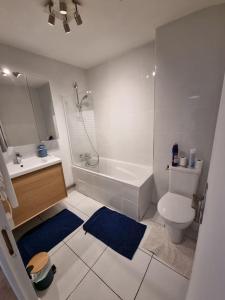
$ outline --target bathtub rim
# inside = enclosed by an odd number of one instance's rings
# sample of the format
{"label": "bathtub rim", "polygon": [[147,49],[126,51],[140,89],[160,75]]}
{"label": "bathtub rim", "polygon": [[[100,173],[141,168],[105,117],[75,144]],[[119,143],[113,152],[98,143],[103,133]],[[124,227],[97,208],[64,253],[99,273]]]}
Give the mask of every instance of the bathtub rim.
{"label": "bathtub rim", "polygon": [[146,165],[137,164],[129,162],[111,159],[110,158],[100,157],[100,162],[101,160],[101,159],[108,160],[114,162],[122,163],[134,166],[138,166],[146,170],[147,172],[147,174],[141,179],[136,180],[132,181],[120,179],[106,174],[101,172],[97,172],[91,169],[86,168],[78,165],[75,163],[72,164],[72,168],[76,168],[83,171],[103,177],[105,177],[111,180],[112,180],[126,184],[132,187],[139,188],[150,178],[153,176],[153,166],[149,165],[146,166]]}

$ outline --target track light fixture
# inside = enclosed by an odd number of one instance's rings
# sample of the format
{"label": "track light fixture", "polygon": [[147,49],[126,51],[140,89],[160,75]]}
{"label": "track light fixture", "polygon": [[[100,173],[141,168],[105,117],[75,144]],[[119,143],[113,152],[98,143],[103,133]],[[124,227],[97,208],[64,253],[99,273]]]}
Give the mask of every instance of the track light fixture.
{"label": "track light fixture", "polygon": [[49,25],[54,26],[55,24],[55,16],[53,14],[49,14],[48,23]]}
{"label": "track light fixture", "polygon": [[0,68],[0,74],[5,77],[11,77],[12,75],[16,78],[20,78],[18,77],[22,76],[22,73],[21,73],[17,71],[11,71],[10,69],[3,67],[4,68]]}
{"label": "track light fixture", "polygon": [[63,22],[63,26],[66,34],[70,33],[70,28],[67,21],[67,17],[65,15],[65,18]]}
{"label": "track light fixture", "polygon": [[75,4],[75,8],[74,17],[76,22],[78,26],[81,25],[82,25],[82,19],[80,15],[78,9],[77,4],[78,3],[74,2]]}
{"label": "track light fixture", "polygon": [[67,6],[65,2],[63,1],[59,1],[59,6],[60,12],[62,15],[66,15],[67,13]]}
{"label": "track light fixture", "polygon": [[83,22],[77,6],[81,6],[82,4],[81,0],[47,0],[47,2],[45,2],[45,10],[48,14],[48,24],[54,27],[56,19],[58,19],[63,23],[63,27],[66,34],[70,32],[69,22],[75,19],[75,21],[78,26],[82,25]]}

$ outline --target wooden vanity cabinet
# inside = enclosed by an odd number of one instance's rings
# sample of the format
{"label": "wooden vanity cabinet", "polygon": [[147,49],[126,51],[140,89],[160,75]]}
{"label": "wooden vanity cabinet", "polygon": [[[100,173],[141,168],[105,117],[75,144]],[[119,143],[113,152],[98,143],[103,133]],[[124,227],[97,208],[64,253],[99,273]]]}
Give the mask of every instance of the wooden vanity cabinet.
{"label": "wooden vanity cabinet", "polygon": [[26,222],[57,203],[67,196],[67,193],[64,178],[61,162],[54,165],[26,174],[12,179],[13,186],[18,200],[19,206],[12,211],[13,216],[13,220],[16,227]]}

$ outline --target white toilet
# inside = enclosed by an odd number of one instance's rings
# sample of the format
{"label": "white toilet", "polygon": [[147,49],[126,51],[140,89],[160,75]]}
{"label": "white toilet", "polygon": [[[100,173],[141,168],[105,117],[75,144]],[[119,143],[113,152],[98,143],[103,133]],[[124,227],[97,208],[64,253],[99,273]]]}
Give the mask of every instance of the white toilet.
{"label": "white toilet", "polygon": [[192,207],[192,202],[193,194],[196,193],[200,175],[201,170],[179,167],[175,167],[169,166],[169,191],[159,200],[157,208],[160,215],[164,221],[169,234],[170,238],[172,242],[178,244],[182,242],[184,229],[185,229],[193,222],[195,215],[195,211]]}

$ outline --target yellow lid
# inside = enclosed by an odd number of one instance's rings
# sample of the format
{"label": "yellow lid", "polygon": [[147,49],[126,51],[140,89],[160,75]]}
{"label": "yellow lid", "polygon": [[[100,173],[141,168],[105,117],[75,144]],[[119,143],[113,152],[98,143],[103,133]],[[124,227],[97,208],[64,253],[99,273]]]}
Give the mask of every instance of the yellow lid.
{"label": "yellow lid", "polygon": [[48,253],[46,252],[41,252],[32,257],[32,258],[29,262],[27,266],[27,267],[32,266],[33,266],[33,268],[31,272],[31,274],[37,273],[41,271],[48,263],[49,259]]}

